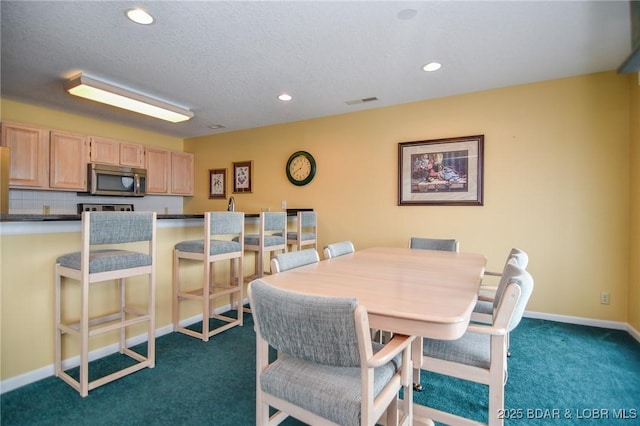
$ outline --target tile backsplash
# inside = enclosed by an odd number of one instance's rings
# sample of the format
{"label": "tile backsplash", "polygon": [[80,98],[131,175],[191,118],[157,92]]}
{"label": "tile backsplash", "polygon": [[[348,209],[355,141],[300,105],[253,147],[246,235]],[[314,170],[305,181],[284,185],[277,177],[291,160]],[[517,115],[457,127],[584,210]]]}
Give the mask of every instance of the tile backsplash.
{"label": "tile backsplash", "polygon": [[[26,190],[19,190],[11,189],[9,193],[9,214],[73,214],[77,214],[77,204],[82,203],[125,204],[134,204],[134,211],[154,211],[160,214],[183,214],[183,196],[164,196],[150,195],[143,197],[117,197],[95,196],[78,195],[74,192]],[[48,213],[46,212],[48,205]]]}

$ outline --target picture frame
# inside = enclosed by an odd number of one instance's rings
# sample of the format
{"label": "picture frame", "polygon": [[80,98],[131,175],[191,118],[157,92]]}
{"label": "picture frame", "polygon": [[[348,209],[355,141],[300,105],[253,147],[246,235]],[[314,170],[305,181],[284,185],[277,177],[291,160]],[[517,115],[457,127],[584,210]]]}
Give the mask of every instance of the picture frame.
{"label": "picture frame", "polygon": [[227,168],[221,169],[209,169],[209,181],[210,185],[209,196],[210,199],[226,199],[227,178],[226,180]]}
{"label": "picture frame", "polygon": [[483,175],[484,135],[468,136],[398,143],[398,206],[446,205],[467,206],[483,206]]}
{"label": "picture frame", "polygon": [[233,162],[233,193],[252,193],[253,173],[253,161],[244,161],[240,162]]}

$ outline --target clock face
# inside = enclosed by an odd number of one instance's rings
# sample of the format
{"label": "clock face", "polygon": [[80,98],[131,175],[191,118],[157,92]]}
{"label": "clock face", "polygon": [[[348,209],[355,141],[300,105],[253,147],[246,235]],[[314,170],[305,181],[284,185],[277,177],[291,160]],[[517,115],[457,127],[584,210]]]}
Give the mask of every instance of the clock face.
{"label": "clock face", "polygon": [[312,155],[305,151],[298,151],[290,156],[285,170],[288,178],[294,185],[302,186],[311,182],[315,175],[316,169],[316,164]]}

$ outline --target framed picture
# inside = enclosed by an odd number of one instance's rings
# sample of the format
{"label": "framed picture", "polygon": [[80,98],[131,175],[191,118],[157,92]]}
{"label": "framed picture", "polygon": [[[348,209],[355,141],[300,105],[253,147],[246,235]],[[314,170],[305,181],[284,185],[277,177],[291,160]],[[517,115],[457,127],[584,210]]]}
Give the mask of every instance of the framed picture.
{"label": "framed picture", "polygon": [[213,169],[209,170],[210,178],[209,180],[210,184],[209,199],[226,199],[226,178],[227,168],[224,169]]}
{"label": "framed picture", "polygon": [[233,162],[233,193],[252,193],[252,182],[253,178],[252,173],[253,169],[252,165],[252,161],[246,161],[242,162]]}
{"label": "framed picture", "polygon": [[399,143],[398,152],[398,205],[468,205],[479,206],[483,205],[483,151],[484,135],[471,136]]}

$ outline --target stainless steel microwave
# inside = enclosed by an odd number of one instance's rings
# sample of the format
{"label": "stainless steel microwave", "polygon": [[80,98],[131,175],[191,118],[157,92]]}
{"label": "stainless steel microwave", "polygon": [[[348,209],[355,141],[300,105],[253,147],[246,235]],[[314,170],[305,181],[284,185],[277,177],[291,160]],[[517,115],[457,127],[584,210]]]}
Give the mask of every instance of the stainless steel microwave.
{"label": "stainless steel microwave", "polygon": [[88,168],[87,183],[88,187],[87,192],[91,195],[122,196],[142,196],[146,195],[146,169],[116,166],[94,163],[89,163]]}

